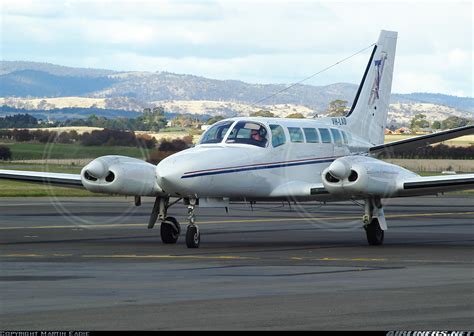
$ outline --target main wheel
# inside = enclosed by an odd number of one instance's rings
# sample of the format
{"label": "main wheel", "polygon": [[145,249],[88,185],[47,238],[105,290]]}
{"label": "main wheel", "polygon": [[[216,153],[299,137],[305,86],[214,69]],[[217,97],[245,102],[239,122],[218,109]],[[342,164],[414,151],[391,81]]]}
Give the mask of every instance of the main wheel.
{"label": "main wheel", "polygon": [[381,228],[379,222],[377,218],[375,218],[367,225],[365,227],[367,238],[369,245],[381,245],[383,244],[384,236],[384,232]]}
{"label": "main wheel", "polygon": [[164,221],[161,224],[160,230],[162,242],[165,244],[172,244],[176,243],[179,237],[180,231],[180,226],[178,221],[173,217],[166,217]]}
{"label": "main wheel", "polygon": [[187,229],[186,236],[186,244],[188,248],[198,248],[200,244],[200,233],[198,229],[195,225],[189,225]]}

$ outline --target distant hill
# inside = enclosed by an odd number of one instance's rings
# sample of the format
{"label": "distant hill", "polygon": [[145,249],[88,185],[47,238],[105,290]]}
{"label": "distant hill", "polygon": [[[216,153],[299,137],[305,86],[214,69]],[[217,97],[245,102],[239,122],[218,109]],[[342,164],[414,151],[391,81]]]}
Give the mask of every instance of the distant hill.
{"label": "distant hill", "polygon": [[469,111],[474,112],[474,98],[468,97],[461,97],[449,95],[434,93],[413,93],[409,94],[392,94],[392,102],[409,103],[428,103],[447,106],[460,110]]}
{"label": "distant hill", "polygon": [[18,97],[50,97],[73,96],[78,96],[90,94],[96,91],[109,87],[114,84],[115,80],[108,77],[90,77],[68,76],[59,76],[47,72],[35,70],[18,70],[0,76],[1,97],[15,96]]}
{"label": "distant hill", "polygon": [[[0,64],[0,97],[4,97],[4,104],[14,107],[22,107],[29,106],[26,98],[38,98],[69,97],[70,106],[64,106],[64,101],[61,107],[73,107],[96,108],[101,106],[80,106],[85,102],[74,103],[74,97],[87,97],[104,100],[104,108],[140,111],[144,106],[155,105],[165,105],[182,112],[230,115],[242,115],[255,108],[277,109],[285,115],[292,112],[301,112],[307,115],[321,114],[325,111],[330,101],[337,99],[347,100],[351,105],[357,89],[357,84],[339,83],[324,86],[298,85],[275,96],[271,96],[286,87],[286,84],[251,84],[236,80],[216,80],[198,76],[165,72],[131,72],[67,67],[47,63],[29,62],[3,61]],[[391,111],[393,120],[407,121],[416,113],[431,113],[432,120],[451,115],[465,116],[470,118],[474,117],[474,99],[470,98],[428,93],[412,93],[410,94],[393,94],[391,100]],[[11,96],[24,100],[25,104],[12,103]],[[51,99],[51,106],[43,109],[58,108]],[[252,104],[266,97],[271,97],[256,105]],[[186,104],[185,101],[207,103]],[[41,105],[32,104],[37,107]]]}
{"label": "distant hill", "polygon": [[0,75],[11,73],[16,71],[27,70],[33,70],[45,72],[54,75],[59,76],[82,77],[88,77],[92,78],[105,76],[112,75],[117,72],[110,70],[97,69],[87,68],[79,68],[57,65],[49,63],[38,62],[16,61],[0,61]]}

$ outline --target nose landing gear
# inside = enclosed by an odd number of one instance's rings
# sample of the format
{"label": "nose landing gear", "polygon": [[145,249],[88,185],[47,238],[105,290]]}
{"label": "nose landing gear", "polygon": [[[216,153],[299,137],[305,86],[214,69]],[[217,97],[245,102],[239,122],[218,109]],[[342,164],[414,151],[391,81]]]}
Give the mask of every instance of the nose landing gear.
{"label": "nose landing gear", "polygon": [[199,229],[197,225],[195,225],[195,213],[196,199],[191,199],[189,200],[188,211],[188,216],[189,224],[187,228],[186,237],[186,244],[188,248],[199,248],[200,242],[200,234]]}

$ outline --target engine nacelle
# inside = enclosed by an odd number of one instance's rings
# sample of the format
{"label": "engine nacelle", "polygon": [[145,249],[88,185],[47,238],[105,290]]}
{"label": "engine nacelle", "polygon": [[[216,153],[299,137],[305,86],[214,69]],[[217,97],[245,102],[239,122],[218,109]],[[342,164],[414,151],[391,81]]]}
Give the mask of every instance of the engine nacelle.
{"label": "engine nacelle", "polygon": [[397,189],[398,180],[418,176],[414,173],[407,170],[401,167],[378,160],[373,158],[361,156],[348,156],[336,160],[327,168],[322,172],[322,180],[325,187],[329,193],[334,194],[356,196],[371,196],[388,197],[396,193]]}
{"label": "engine nacelle", "polygon": [[93,192],[137,196],[154,196],[159,195],[162,191],[157,182],[156,169],[154,165],[138,159],[128,157],[111,155],[112,156],[102,156],[92,161],[81,170],[81,179],[83,184],[86,189]]}

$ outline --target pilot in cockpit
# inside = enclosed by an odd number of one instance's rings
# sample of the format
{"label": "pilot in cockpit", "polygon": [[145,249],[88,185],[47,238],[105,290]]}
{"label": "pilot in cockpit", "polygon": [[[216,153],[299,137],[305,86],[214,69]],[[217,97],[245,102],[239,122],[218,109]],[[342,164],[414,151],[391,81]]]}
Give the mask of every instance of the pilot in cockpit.
{"label": "pilot in cockpit", "polygon": [[262,138],[264,137],[260,136],[259,131],[255,130],[252,130],[251,133],[251,138],[256,141],[261,141],[264,139]]}
{"label": "pilot in cockpit", "polygon": [[251,130],[251,139],[258,143],[258,145],[263,147],[265,146],[267,141],[265,135],[266,137],[266,133],[267,133],[264,127],[260,127],[258,130],[254,129]]}

